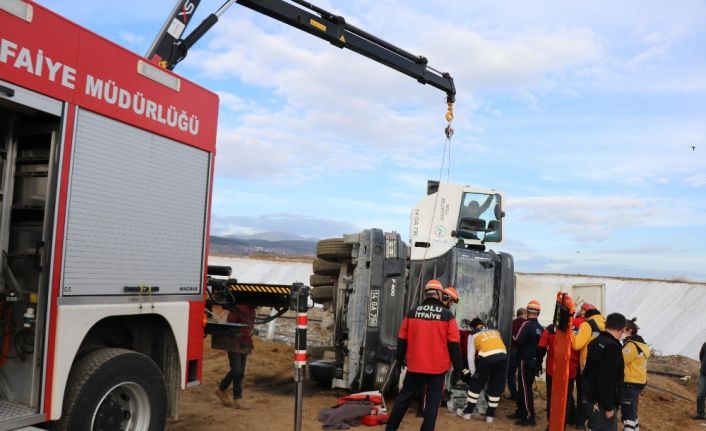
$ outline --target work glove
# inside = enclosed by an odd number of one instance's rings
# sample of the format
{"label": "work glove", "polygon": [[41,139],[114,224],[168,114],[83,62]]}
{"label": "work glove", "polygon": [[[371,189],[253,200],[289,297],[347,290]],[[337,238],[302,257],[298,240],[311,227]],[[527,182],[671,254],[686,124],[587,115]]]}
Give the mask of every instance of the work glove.
{"label": "work glove", "polygon": [[466,368],[461,371],[461,378],[466,384],[470,384],[472,374],[469,369]]}

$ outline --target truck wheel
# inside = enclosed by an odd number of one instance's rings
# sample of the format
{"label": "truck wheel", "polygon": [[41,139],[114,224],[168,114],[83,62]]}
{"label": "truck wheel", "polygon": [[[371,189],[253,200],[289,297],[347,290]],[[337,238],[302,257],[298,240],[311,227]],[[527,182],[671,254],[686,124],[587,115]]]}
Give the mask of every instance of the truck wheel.
{"label": "truck wheel", "polygon": [[313,273],[319,275],[336,275],[340,272],[341,266],[341,262],[332,262],[320,259],[315,259],[312,265],[313,269]]}
{"label": "truck wheel", "polygon": [[317,257],[326,261],[339,262],[342,260],[350,258],[352,251],[352,245],[344,243],[342,238],[332,238],[321,240],[317,243]]}
{"label": "truck wheel", "polygon": [[166,384],[161,370],[149,357],[133,351],[114,348],[103,348],[87,354],[77,360],[70,373],[64,401],[62,417],[56,428],[60,431],[163,431],[166,423],[167,405]]}
{"label": "truck wheel", "polygon": [[311,287],[328,286],[332,286],[334,283],[334,278],[330,276],[313,274],[310,277],[310,283],[309,283]]}
{"label": "truck wheel", "polygon": [[333,301],[334,290],[334,286],[317,286],[312,289],[310,293],[312,300],[317,303],[322,304]]}

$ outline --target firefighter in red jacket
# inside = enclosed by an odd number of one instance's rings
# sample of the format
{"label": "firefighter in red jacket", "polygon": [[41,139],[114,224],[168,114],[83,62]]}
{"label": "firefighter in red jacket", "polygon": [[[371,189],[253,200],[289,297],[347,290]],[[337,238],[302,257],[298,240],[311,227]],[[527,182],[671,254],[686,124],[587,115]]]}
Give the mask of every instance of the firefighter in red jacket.
{"label": "firefighter in red jacket", "polygon": [[425,287],[425,301],[414,309],[404,318],[399,333],[397,356],[397,362],[402,363],[406,358],[407,370],[402,389],[394,404],[385,431],[396,431],[400,425],[410,403],[417,395],[420,388],[427,384],[427,398],[424,410],[424,417],[420,431],[434,431],[439,407],[442,398],[445,376],[451,367],[460,372],[465,382],[470,381],[470,370],[462,368],[459,329],[452,313],[443,303],[443,287],[438,280],[430,280]]}
{"label": "firefighter in red jacket", "polygon": [[476,318],[471,321],[472,333],[472,338],[469,339],[467,352],[469,367],[472,374],[467,395],[467,404],[464,410],[457,410],[457,414],[465,419],[470,419],[476,406],[480,393],[488,382],[488,387],[485,395],[488,405],[486,412],[486,422],[493,423],[495,416],[495,411],[499,404],[500,398],[505,386],[505,375],[508,357],[506,347],[499,332],[485,327],[483,322],[480,318]]}

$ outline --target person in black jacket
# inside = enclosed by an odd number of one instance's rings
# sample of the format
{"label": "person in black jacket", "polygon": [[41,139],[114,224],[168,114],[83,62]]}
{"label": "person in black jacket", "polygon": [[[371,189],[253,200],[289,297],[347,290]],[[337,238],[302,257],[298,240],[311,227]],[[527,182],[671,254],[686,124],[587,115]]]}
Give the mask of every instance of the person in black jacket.
{"label": "person in black jacket", "polygon": [[706,399],[706,343],[704,343],[701,348],[699,356],[701,363],[701,365],[698,383],[697,395],[696,410],[696,415],[692,418],[698,420],[702,420],[706,419],[705,409]]}
{"label": "person in black jacket", "polygon": [[624,364],[621,345],[619,340],[625,331],[627,320],[622,314],[612,313],[606,317],[605,330],[589,343],[585,371],[585,377],[589,414],[589,423],[591,431],[617,431],[617,413],[622,397],[622,390],[624,378]]}
{"label": "person in black jacket", "polygon": [[541,309],[540,302],[533,300],[528,303],[527,310],[527,320],[523,323],[516,336],[512,339],[516,342],[517,348],[517,357],[519,361],[518,390],[518,395],[516,399],[517,411],[508,417],[516,419],[515,425],[523,426],[536,426],[536,416],[534,406],[533,389],[533,385],[537,372],[536,365],[538,353],[538,346],[539,340],[544,329],[537,320]]}

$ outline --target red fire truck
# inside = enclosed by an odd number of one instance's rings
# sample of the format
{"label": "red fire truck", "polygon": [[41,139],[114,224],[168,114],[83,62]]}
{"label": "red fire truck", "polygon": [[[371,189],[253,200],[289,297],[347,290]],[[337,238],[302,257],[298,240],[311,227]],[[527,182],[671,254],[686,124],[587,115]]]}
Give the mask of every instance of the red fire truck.
{"label": "red fire truck", "polygon": [[[186,39],[179,38],[197,1],[181,0],[159,35],[148,61],[28,0],[0,0],[0,430],[13,430],[55,420],[55,428],[63,431],[106,430],[162,431],[167,417],[177,417],[179,391],[201,381],[205,294],[238,301],[238,285],[210,292],[206,263],[218,109],[218,96],[170,72],[225,9],[213,14]],[[451,77],[427,66],[426,58],[413,55],[346,23],[343,19],[301,0],[238,0],[240,4],[326,40],[341,49],[345,47],[446,92],[450,123],[455,90]],[[255,305],[271,305],[274,299],[257,297]]]}
{"label": "red fire truck", "polygon": [[179,389],[198,383],[201,377],[205,272],[209,214],[218,109],[218,96],[177,76],[33,3],[0,1],[0,241],[2,252],[0,307],[0,429],[10,429],[61,418],[61,430],[163,429],[166,416],[175,416]]}

